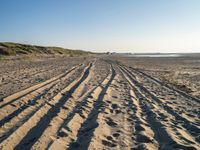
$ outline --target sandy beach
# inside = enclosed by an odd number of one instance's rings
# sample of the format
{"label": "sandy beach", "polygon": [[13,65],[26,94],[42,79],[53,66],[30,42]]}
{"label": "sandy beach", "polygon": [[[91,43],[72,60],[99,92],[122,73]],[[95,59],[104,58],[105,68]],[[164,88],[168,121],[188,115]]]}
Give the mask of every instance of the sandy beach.
{"label": "sandy beach", "polygon": [[99,56],[97,57],[62,57],[44,58],[29,60],[2,61],[0,65],[0,99],[0,148],[5,150],[12,149],[20,150],[23,149],[88,149],[131,149],[135,150],[146,149],[152,150],[159,149],[167,150],[172,149],[199,149],[200,145],[200,120],[199,79],[198,81],[200,64],[199,59],[183,58],[138,58],[112,57],[108,56],[104,57]]}

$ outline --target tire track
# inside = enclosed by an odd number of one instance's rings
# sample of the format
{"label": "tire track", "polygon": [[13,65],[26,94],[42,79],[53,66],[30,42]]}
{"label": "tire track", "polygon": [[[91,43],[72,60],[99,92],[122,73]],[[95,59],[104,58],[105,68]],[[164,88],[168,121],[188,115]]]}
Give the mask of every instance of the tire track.
{"label": "tire track", "polygon": [[[80,103],[79,103],[74,107],[73,111],[71,111],[66,119],[66,122],[64,121],[62,126],[57,130],[57,135],[58,133],[59,138],[55,140],[50,143],[49,144],[47,148],[50,149],[55,149],[57,146],[58,145],[64,149],[66,149],[66,146],[73,141],[71,140],[74,139],[77,137],[78,130],[81,126],[81,125],[87,117],[87,116],[92,108],[93,103],[97,100],[99,93],[100,95],[101,90],[106,84],[108,82],[109,78],[112,75],[110,75],[101,83],[99,83],[95,85],[94,89],[90,89],[92,90],[87,92],[80,98]],[[95,80],[94,82],[96,82]],[[97,77],[98,79],[98,76]]]}
{"label": "tire track", "polygon": [[[144,111],[141,106],[140,101],[140,97],[138,97],[139,95],[135,92],[136,90],[134,86],[133,87],[130,80],[127,76],[119,67],[119,69],[124,79],[126,80],[130,87],[129,95],[130,97],[126,99],[125,106],[127,109],[128,107],[128,116],[129,114],[128,120],[132,125],[134,128],[134,133],[132,139],[134,141],[134,145],[132,149],[158,149],[158,143],[154,138],[154,132],[149,125],[148,120],[146,120],[146,114],[144,114]],[[136,78],[135,76],[132,77]]]}
{"label": "tire track", "polygon": [[78,131],[81,126],[81,125],[87,117],[92,108],[93,103],[97,100],[97,97],[100,93],[102,88],[108,81],[108,79],[110,75],[107,75],[109,76],[105,78],[102,83],[99,83],[93,88],[81,96],[79,101],[81,102],[79,103],[78,103],[68,115],[66,119],[64,120],[62,125],[58,128],[57,133],[58,138],[54,140],[51,141],[48,145],[46,149],[56,149],[57,145],[58,146],[62,149],[66,149],[71,142],[77,137]]}
{"label": "tire track", "polygon": [[[199,119],[195,118],[199,103],[180,94],[174,90],[166,87],[148,74],[146,76],[133,68],[129,68],[122,64],[120,64],[116,61],[108,58],[97,58],[95,59],[89,59],[92,63],[85,60],[88,65],[78,65],[73,68],[50,79],[15,93],[9,96],[0,102],[0,132],[0,149],[4,150],[11,149],[19,150],[24,149],[47,149],[51,150],[60,149],[117,149],[131,149],[135,150],[158,149],[164,150],[168,149],[197,150],[200,146],[200,136]],[[194,106],[194,111],[189,108],[187,110],[187,106]]]}
{"label": "tire track", "polygon": [[72,143],[69,145],[69,149],[75,149],[73,148],[80,149],[88,149],[89,145],[91,141],[91,139],[93,135],[95,128],[98,127],[97,118],[100,112],[103,111],[104,107],[103,99],[105,94],[106,94],[108,88],[111,84],[114,79],[115,75],[116,74],[114,69],[112,65],[111,68],[111,75],[108,80],[106,84],[101,90],[97,97],[94,98],[97,99],[93,104],[93,107],[89,114],[87,116],[86,120],[82,123],[80,128],[79,128],[77,136],[77,140]]}
{"label": "tire track", "polygon": [[[33,68],[33,70],[30,66],[26,66],[28,67],[21,70],[18,70],[13,73],[15,73],[14,75],[9,73],[5,76],[0,77],[0,83],[4,84],[2,87],[0,84],[0,99],[2,102],[3,98],[7,97],[7,96],[23,90],[28,88],[32,86],[40,83],[44,81],[62,73],[65,73],[66,67],[68,71],[68,69],[77,64],[78,63],[74,64],[73,62],[69,64],[65,64],[65,63],[59,65],[59,69],[56,64],[46,65],[46,64],[43,66],[37,66],[36,69],[34,65]],[[34,73],[37,69],[37,74],[34,74],[33,71]],[[7,89],[4,91],[2,90]]]}
{"label": "tire track", "polygon": [[[44,106],[38,111],[34,115],[34,116],[27,121],[24,125],[20,127],[16,133],[17,135],[17,132],[22,132],[23,130],[23,136],[19,137],[12,135],[14,136],[11,135],[8,140],[1,144],[4,145],[6,148],[6,145],[12,144],[11,147],[14,147],[14,149],[22,149],[27,148],[25,149],[30,149],[32,146],[42,134],[45,129],[46,129],[53,118],[56,117],[60,110],[70,97],[75,90],[87,77],[92,66],[91,62],[90,65],[85,69],[80,78],[74,81],[68,86],[56,95],[49,103]],[[14,138],[16,139],[17,137],[17,141],[14,140]],[[30,128],[26,128],[27,125]]]}
{"label": "tire track", "polygon": [[[22,73],[14,74],[11,76],[15,76],[15,77],[20,75],[20,77],[15,79],[14,81],[12,78],[8,80],[10,81],[14,82],[18,80],[22,80],[27,78],[27,76],[35,76],[39,74],[43,73],[49,70],[50,68],[52,72],[54,70],[56,69],[54,67],[52,70],[50,66],[48,69],[38,70],[40,69],[35,69],[35,71],[32,71],[28,70],[25,72],[23,72],[23,77],[22,75],[21,77],[20,74],[21,76]],[[0,87],[4,86],[10,83],[6,82],[6,83],[0,84]],[[4,78],[4,80],[7,80],[7,79]]]}
{"label": "tire track", "polygon": [[[1,136],[0,140],[1,142],[3,141],[9,136],[29,119],[29,117],[33,116],[35,112],[36,112],[45,105],[46,102],[47,104],[47,100],[49,100],[54,97],[53,96],[52,93],[55,93],[57,89],[58,91],[59,86],[58,85],[67,79],[69,75],[70,75],[75,71],[73,68],[68,71],[68,73],[65,77],[60,78],[54,82],[50,83],[47,87],[46,86],[44,92],[38,95],[32,99],[31,103],[25,103],[25,104],[21,106],[10,114],[2,119],[0,122],[0,124],[1,126],[6,125],[0,130],[1,132]],[[38,94],[37,92],[36,94]]]}
{"label": "tire track", "polygon": [[[25,104],[21,106],[10,114],[5,117],[1,120],[0,121],[0,127],[1,127],[8,122],[12,120],[10,119],[12,119],[16,116],[18,115],[26,109],[32,105],[30,104]],[[46,90],[44,93],[40,94],[35,97],[34,96],[34,100],[35,102],[45,95],[47,94],[48,90],[49,90],[56,85],[56,83],[54,84],[47,89]]]}
{"label": "tire track", "polygon": [[36,85],[30,87],[26,89],[19,92],[13,94],[3,99],[3,103],[2,101],[3,104],[0,105],[0,109],[18,100],[24,96],[29,94],[49,84],[65,76],[69,73],[77,68],[77,67],[82,65],[83,64],[76,66],[71,69],[68,71],[57,76],[47,80],[43,82]]}
{"label": "tire track", "polygon": [[141,106],[141,103],[139,103],[139,100],[136,94],[134,88],[133,90],[133,86],[131,90],[130,89],[131,100],[133,100],[129,102],[128,107],[136,114],[129,117],[131,118],[130,120],[135,123],[133,123],[135,131],[134,129],[134,132],[135,138],[132,139],[138,143],[136,143],[134,148],[137,149],[141,149],[147,147],[150,149],[158,149],[158,143],[154,138],[154,132],[148,124],[148,120],[146,120],[146,117]]}
{"label": "tire track", "polygon": [[[187,130],[194,138],[196,142],[200,143],[200,138],[199,134],[200,132],[200,128],[198,126],[187,119],[181,116],[181,115],[174,111],[174,109],[169,106],[161,101],[157,96],[150,92],[144,87],[139,83],[137,83],[137,84],[141,90],[145,93],[146,93],[147,97],[149,97],[157,103],[157,105],[164,109],[167,113],[174,117],[175,117],[176,121],[180,123],[179,124]],[[126,70],[129,74],[133,74],[131,72],[126,69]]]}
{"label": "tire track", "polygon": [[[72,114],[73,109],[75,109],[78,104],[82,103],[83,98],[87,96],[88,94],[88,92],[92,91],[93,88],[88,86],[89,83],[90,85],[91,78],[95,75],[94,73],[94,69],[95,63],[91,68],[88,75],[73,92],[66,102],[60,110],[56,117],[53,118],[49,124],[50,124],[44,131],[42,135],[32,147],[32,149],[45,149],[47,145],[49,145],[53,139],[56,139],[63,135],[62,133],[60,134],[58,134],[59,130],[66,122],[68,118],[68,115]],[[85,87],[88,91],[85,93],[84,93],[85,91]]]}
{"label": "tire track", "polygon": [[[127,80],[130,84],[136,94],[138,101],[139,99],[141,109],[142,109],[145,114],[148,123],[154,132],[155,138],[157,140],[160,149],[170,147],[173,149],[173,148],[190,149],[196,149],[195,147],[191,146],[187,146],[179,144],[173,139],[171,133],[165,130],[165,126],[159,121],[161,120],[156,118],[159,116],[158,114],[154,112],[155,110],[155,109],[151,103],[152,102],[148,102],[148,98],[145,95],[146,91],[149,95],[149,92],[145,90],[144,92],[144,89],[137,81],[132,78],[130,72],[126,71],[124,68],[120,67],[120,68],[125,75],[127,76]],[[151,98],[153,99],[152,96]],[[144,97],[143,95],[144,93]]]}
{"label": "tire track", "polygon": [[[60,148],[61,146],[62,145],[63,149],[65,149],[66,145],[70,140],[67,140],[69,139],[65,137],[68,137],[70,133],[68,132],[72,132],[68,127],[67,127],[70,122],[75,118],[77,113],[81,111],[80,110],[85,104],[86,106],[87,101],[87,97],[93,93],[96,88],[93,88],[91,89],[79,98],[78,101],[77,105],[74,107],[72,111],[68,113],[67,117],[63,120],[62,124],[60,125],[59,126],[56,131],[56,135],[58,138],[54,140],[52,140],[48,143],[46,148],[44,149],[55,149],[51,147],[57,147],[56,145],[59,143],[59,146]],[[60,144],[59,141],[61,141],[61,140],[65,142],[63,142],[61,143],[63,144]],[[72,131],[74,132],[76,131]],[[63,143],[65,143],[67,143],[65,144]],[[64,147],[63,145],[64,145],[65,145]]]}
{"label": "tire track", "polygon": [[64,149],[73,141],[74,138],[75,140],[79,129],[84,121],[85,118],[87,118],[87,116],[92,106],[90,106],[94,103],[96,96],[97,95],[99,94],[101,90],[101,86],[106,82],[108,77],[106,77],[106,78],[101,84],[101,85],[95,87],[83,95],[80,99],[80,103],[77,104],[74,108],[72,112],[68,114],[68,116],[62,126],[57,130],[57,134],[59,137],[57,140],[53,141],[48,145],[48,149],[55,149],[57,146],[58,145]]}
{"label": "tire track", "polygon": [[131,149],[136,141],[133,138],[133,136],[134,128],[131,119],[129,118],[134,116],[134,113],[129,106],[130,106],[128,102],[130,100],[129,91],[129,87],[127,83],[126,83],[121,75],[118,71],[116,67],[115,66],[116,74],[116,75],[112,83],[109,87],[103,99],[104,104],[102,110],[99,114],[97,118],[98,128],[96,128],[94,132],[90,143],[88,149]]}
{"label": "tire track", "polygon": [[150,79],[154,82],[170,90],[174,91],[178,93],[187,99],[192,100],[198,103],[200,103],[200,99],[199,99],[195,97],[191,97],[193,96],[189,95],[183,91],[180,90],[176,88],[169,85],[165,84],[157,79],[149,75],[138,69],[132,68],[132,67],[130,68],[137,72],[143,75],[144,76],[145,76]]}
{"label": "tire track", "polygon": [[66,72],[64,75],[59,78],[56,79],[32,91],[30,91],[26,94],[23,96],[18,97],[20,98],[15,98],[8,102],[2,105],[3,109],[0,109],[0,112],[5,115],[2,116],[0,116],[0,119],[4,119],[1,117],[4,117],[6,115],[8,116],[12,113],[17,109],[18,109],[18,105],[20,107],[22,105],[26,105],[30,103],[28,102],[35,101],[34,99],[38,99],[40,97],[44,96],[46,91],[55,83],[57,83],[61,81],[61,80],[67,78],[65,77],[69,75],[69,74],[73,72],[77,69],[81,67],[80,65],[73,67],[67,71]]}
{"label": "tire track", "polygon": [[[198,107],[200,106],[198,102],[194,101],[183,96],[177,93],[177,92],[167,88],[164,86],[160,85],[160,84],[153,81],[152,80],[152,79],[147,77],[142,74],[139,73],[135,71],[133,72],[139,77],[143,84],[143,86],[147,88],[148,89],[153,89],[155,90],[150,92],[157,96],[155,97],[161,97],[161,99],[160,100],[164,102],[166,104],[174,109],[177,113],[181,113],[182,117],[186,118],[187,120],[191,122],[197,126],[200,126],[200,120],[198,119],[200,115],[198,112]],[[173,104],[177,103],[176,104],[176,105]]]}

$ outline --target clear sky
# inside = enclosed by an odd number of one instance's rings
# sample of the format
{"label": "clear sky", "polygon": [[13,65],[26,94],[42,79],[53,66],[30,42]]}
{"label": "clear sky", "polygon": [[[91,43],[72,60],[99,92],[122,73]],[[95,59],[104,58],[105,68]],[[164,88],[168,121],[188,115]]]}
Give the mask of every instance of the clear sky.
{"label": "clear sky", "polygon": [[59,46],[67,48],[80,49],[103,52],[104,51],[129,52],[200,52],[200,0],[0,0],[0,41],[8,41],[32,44],[55,46]]}

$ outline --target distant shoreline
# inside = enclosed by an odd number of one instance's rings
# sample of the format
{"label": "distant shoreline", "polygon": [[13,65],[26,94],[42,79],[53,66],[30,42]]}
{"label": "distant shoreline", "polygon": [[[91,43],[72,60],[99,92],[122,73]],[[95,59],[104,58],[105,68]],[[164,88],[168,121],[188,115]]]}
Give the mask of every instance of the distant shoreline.
{"label": "distant shoreline", "polygon": [[199,57],[200,55],[200,53],[117,53],[113,54],[110,54],[116,56],[131,57],[135,57],[142,58],[140,57],[149,58],[162,58],[166,57],[164,58],[169,57],[169,58],[172,57]]}
{"label": "distant shoreline", "polygon": [[134,55],[129,55],[129,57],[180,57],[184,55],[179,54],[132,54]]}

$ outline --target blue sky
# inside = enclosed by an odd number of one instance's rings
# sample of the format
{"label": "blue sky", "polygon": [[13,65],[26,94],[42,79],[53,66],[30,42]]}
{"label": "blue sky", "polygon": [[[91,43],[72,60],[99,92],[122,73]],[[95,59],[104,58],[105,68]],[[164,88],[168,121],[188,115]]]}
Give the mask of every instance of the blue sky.
{"label": "blue sky", "polygon": [[82,49],[101,52],[105,51],[128,52],[200,52],[200,0],[0,0],[0,41],[8,41],[32,44],[55,46],[77,49]]}

